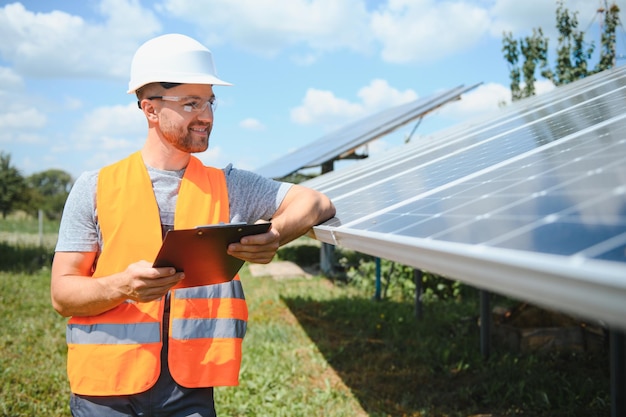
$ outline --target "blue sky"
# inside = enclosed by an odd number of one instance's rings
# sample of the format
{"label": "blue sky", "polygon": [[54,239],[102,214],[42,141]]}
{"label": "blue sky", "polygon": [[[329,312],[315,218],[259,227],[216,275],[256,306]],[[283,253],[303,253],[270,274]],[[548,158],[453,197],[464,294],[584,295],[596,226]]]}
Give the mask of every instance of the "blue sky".
{"label": "blue sky", "polygon": [[[131,58],[138,45],[159,34],[178,32],[194,37],[212,50],[219,75],[235,86],[214,88],[219,102],[209,150],[199,156],[206,164],[221,167],[232,162],[236,167],[253,170],[294,149],[302,147],[336,128],[380,110],[460,85],[483,83],[480,87],[425,118],[415,134],[424,135],[497,111],[499,101],[509,101],[509,71],[501,53],[503,31],[511,31],[516,38],[529,35],[533,27],[542,27],[555,47],[555,0],[222,0],[86,0],[82,1],[43,0],[0,3],[0,151],[11,154],[13,164],[25,175],[53,168],[62,169],[76,177],[85,170],[97,169],[142,147],[147,127],[132,95],[126,94]],[[597,10],[605,1],[591,0],[565,0],[567,9],[578,12],[579,29],[587,30],[586,39],[599,45]],[[371,155],[401,144],[413,127],[412,123],[369,145]],[[626,54],[623,29],[618,33],[618,53]],[[539,82],[539,91],[551,89],[549,82]],[[621,9],[626,10],[626,0],[617,1]]]}

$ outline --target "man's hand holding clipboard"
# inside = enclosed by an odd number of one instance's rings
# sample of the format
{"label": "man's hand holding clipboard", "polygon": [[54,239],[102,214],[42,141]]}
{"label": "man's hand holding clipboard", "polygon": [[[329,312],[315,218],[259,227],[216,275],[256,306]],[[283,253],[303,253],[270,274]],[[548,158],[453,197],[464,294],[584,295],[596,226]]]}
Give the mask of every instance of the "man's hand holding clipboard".
{"label": "man's hand holding clipboard", "polygon": [[265,233],[251,234],[243,237],[239,242],[230,244],[227,252],[232,256],[252,263],[265,264],[271,262],[280,246],[281,241],[281,237],[273,222]]}
{"label": "man's hand holding clipboard", "polygon": [[175,230],[167,232],[161,248],[154,262],[153,267],[174,267],[178,272],[183,271],[186,277],[172,289],[222,283],[232,280],[246,260],[265,259],[263,253],[258,253],[250,249],[254,247],[255,239],[267,239],[267,236],[254,236],[266,234],[271,229],[271,223],[258,223],[254,224],[236,223],[199,226],[193,229]]}

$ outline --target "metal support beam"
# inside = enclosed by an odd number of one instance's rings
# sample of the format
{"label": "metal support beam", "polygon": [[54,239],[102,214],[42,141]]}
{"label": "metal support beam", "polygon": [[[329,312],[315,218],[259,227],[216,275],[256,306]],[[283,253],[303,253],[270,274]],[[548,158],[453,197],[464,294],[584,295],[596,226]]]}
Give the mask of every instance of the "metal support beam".
{"label": "metal support beam", "polygon": [[375,275],[376,273],[375,280],[375,291],[374,300],[378,301],[381,300],[381,259],[377,257],[376,259],[375,257]]}
{"label": "metal support beam", "polygon": [[335,274],[335,259],[334,252],[335,254],[335,249],[334,245],[322,242],[320,250],[320,268],[323,274],[328,277],[333,277]]}
{"label": "metal support beam", "polygon": [[484,290],[480,290],[480,343],[481,353],[484,358],[488,359],[490,355],[491,324],[490,292]]}
{"label": "metal support beam", "polygon": [[620,330],[611,329],[610,334],[610,365],[611,405],[611,417],[622,417],[626,415],[626,367],[624,333]]}
{"label": "metal support beam", "polygon": [[419,321],[423,316],[422,302],[423,288],[423,272],[419,269],[414,269],[414,280],[416,288],[415,291],[415,316]]}

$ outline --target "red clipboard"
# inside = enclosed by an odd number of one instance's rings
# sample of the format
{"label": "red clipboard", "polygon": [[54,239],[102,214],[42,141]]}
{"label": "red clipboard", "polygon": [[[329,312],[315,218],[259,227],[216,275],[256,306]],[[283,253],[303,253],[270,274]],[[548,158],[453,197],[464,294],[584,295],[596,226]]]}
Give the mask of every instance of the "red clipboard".
{"label": "red clipboard", "polygon": [[229,244],[239,242],[243,236],[264,233],[269,230],[271,223],[246,224],[242,223],[232,223],[201,226],[191,229],[172,230],[167,232],[153,265],[155,267],[174,267],[178,272],[185,271],[185,278],[172,289],[215,284],[227,282],[233,279],[245,262],[242,260],[228,255],[226,251]]}

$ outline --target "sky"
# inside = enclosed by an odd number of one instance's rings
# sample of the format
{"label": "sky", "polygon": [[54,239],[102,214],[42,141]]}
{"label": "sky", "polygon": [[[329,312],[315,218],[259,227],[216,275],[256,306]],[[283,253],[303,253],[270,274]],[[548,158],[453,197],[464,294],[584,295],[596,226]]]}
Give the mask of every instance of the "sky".
{"label": "sky", "polygon": [[[50,169],[62,169],[76,178],[81,172],[98,169],[142,148],[148,127],[133,95],[126,94],[131,60],[136,49],[148,39],[166,33],[182,33],[198,40],[212,51],[219,77],[234,85],[214,87],[218,102],[209,150],[198,155],[205,164],[222,168],[231,162],[237,168],[254,170],[339,128],[381,110],[462,85],[482,84],[457,100],[424,117],[412,140],[498,111],[499,102],[510,102],[509,68],[502,54],[502,36],[505,31],[520,39],[539,26],[550,39],[549,59],[554,62],[557,37],[555,26],[556,0],[154,0],[28,0],[15,2],[0,0],[0,152],[10,154],[12,164],[25,176]],[[577,12],[580,30],[586,31],[585,39],[599,45],[599,9],[605,0],[565,0],[566,9]],[[367,151],[372,156],[401,145],[414,127],[413,122],[368,145]],[[626,36],[622,27],[618,30],[617,53],[626,55]],[[549,81],[541,80],[536,84],[539,94],[553,88]],[[626,10],[626,0],[616,1],[622,10]]]}

